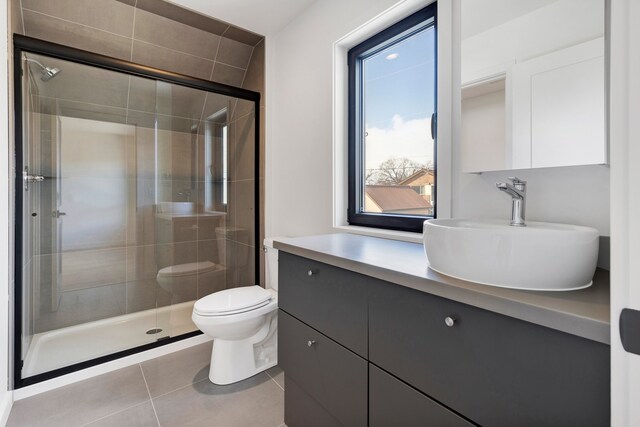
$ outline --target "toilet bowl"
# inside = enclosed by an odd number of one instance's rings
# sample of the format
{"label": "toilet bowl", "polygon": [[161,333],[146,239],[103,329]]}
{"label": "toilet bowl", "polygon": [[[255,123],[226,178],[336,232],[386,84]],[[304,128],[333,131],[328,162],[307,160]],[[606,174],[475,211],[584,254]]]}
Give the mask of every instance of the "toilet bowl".
{"label": "toilet bowl", "polygon": [[277,325],[277,292],[257,286],[248,286],[220,291],[202,298],[195,303],[192,318],[195,325],[204,333],[214,339],[210,368],[209,378],[214,384],[225,385],[244,380],[277,364],[277,339],[276,335]]}
{"label": "toilet bowl", "polygon": [[267,289],[257,286],[248,286],[223,290],[200,299],[195,303],[192,316],[193,323],[204,333],[214,339],[210,368],[209,378],[214,384],[225,385],[244,380],[277,364],[277,276],[272,274],[277,268],[277,251],[273,247],[272,239],[265,239],[264,244],[266,251]]}

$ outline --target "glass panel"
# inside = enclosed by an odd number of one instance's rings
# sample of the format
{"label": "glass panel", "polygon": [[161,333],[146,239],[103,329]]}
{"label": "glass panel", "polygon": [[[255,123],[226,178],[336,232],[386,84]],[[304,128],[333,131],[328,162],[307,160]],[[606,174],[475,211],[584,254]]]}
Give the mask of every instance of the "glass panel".
{"label": "glass panel", "polygon": [[433,215],[434,165],[434,141],[431,135],[431,119],[435,106],[435,30],[433,26],[392,44],[362,60],[362,105],[364,124],[363,183],[365,181],[362,212],[389,213],[413,215]]}
{"label": "glass panel", "polygon": [[22,324],[23,378],[196,330],[190,316],[196,299],[221,289],[254,284],[254,128],[253,103],[243,104],[242,115],[235,98],[29,53],[24,55],[23,100],[23,161],[32,177],[23,191],[23,320]]}

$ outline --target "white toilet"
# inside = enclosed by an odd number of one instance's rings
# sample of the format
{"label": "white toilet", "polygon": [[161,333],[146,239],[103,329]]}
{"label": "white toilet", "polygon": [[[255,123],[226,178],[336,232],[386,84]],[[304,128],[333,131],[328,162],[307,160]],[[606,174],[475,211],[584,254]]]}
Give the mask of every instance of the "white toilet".
{"label": "white toilet", "polygon": [[225,385],[244,380],[277,364],[277,276],[270,274],[277,270],[277,251],[272,248],[272,240],[264,239],[267,250],[267,289],[257,286],[250,286],[228,289],[211,294],[196,301],[191,319],[199,329],[214,340],[210,367],[209,378],[214,384]]}

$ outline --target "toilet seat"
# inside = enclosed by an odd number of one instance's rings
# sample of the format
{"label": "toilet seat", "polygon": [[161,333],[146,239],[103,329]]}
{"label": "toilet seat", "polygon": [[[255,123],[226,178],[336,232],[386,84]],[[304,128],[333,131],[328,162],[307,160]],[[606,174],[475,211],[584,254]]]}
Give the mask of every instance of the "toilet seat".
{"label": "toilet seat", "polygon": [[270,292],[259,286],[248,286],[220,291],[202,298],[195,303],[194,308],[194,313],[201,316],[227,316],[257,309],[266,305],[270,302],[272,295]]}
{"label": "toilet seat", "polygon": [[159,270],[157,277],[162,278],[188,276],[196,274],[201,274],[217,270],[219,266],[209,261],[199,262],[182,264],[165,267]]}

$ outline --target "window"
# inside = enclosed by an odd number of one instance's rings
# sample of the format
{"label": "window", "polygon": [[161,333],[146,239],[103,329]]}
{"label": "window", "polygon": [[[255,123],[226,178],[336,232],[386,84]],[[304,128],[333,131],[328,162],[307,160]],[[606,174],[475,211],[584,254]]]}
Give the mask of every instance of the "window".
{"label": "window", "polygon": [[228,165],[229,161],[228,156],[228,118],[227,109],[226,107],[206,118],[206,127],[204,151],[205,171],[204,194],[205,199],[204,208],[206,212],[226,212],[228,201]]}
{"label": "window", "polygon": [[436,4],[433,3],[349,50],[348,55],[349,77],[349,156],[348,222],[352,225],[420,232],[425,219],[435,217],[436,147],[435,135],[436,91]]}

